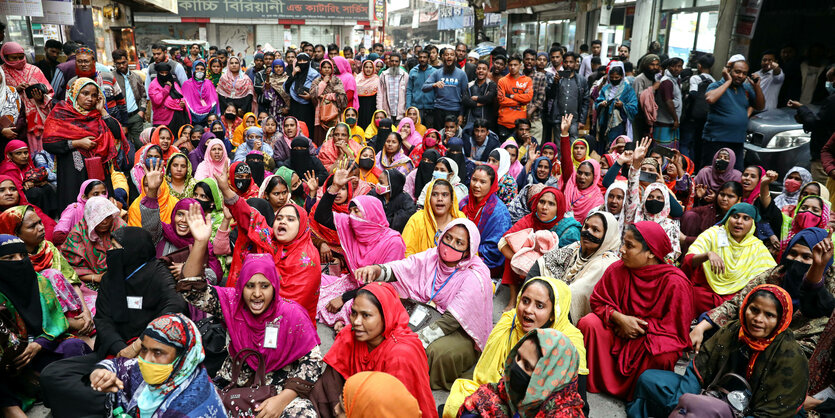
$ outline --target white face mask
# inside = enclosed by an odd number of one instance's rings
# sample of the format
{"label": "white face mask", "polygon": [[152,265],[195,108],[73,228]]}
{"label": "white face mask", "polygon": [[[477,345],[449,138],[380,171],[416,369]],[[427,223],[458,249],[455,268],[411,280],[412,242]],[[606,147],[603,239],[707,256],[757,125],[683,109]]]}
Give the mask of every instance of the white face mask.
{"label": "white face mask", "polygon": [[195,72],[195,79],[200,80],[202,80],[205,76],[205,72],[199,71],[197,72]]}

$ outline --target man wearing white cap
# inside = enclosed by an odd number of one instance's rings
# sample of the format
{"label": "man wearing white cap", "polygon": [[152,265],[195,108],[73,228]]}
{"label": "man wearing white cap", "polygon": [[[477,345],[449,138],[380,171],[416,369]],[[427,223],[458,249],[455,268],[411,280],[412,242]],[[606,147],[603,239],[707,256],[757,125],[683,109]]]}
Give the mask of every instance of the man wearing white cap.
{"label": "man wearing white cap", "polygon": [[730,148],[736,155],[736,169],[742,171],[744,167],[743,149],[747,132],[748,118],[748,106],[757,111],[763,110],[765,106],[765,99],[759,84],[760,80],[758,76],[748,77],[749,66],[742,55],[733,55],[722,72],[723,78],[711,84],[707,89],[705,100],[711,105],[704,130],[703,137],[705,142],[702,154],[702,165],[711,165],[713,156],[720,148]]}

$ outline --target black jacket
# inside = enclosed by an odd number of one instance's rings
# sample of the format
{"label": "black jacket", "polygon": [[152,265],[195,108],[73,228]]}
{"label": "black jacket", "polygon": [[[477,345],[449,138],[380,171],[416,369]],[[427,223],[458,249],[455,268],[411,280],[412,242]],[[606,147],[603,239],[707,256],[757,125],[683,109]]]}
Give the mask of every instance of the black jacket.
{"label": "black jacket", "polygon": [[[482,118],[487,120],[491,126],[491,130],[495,130],[497,119],[497,85],[488,78],[482,85],[478,86],[474,80],[469,83],[469,95],[462,98],[463,105],[468,109],[467,116],[467,127],[472,126],[473,122],[476,118]],[[471,96],[476,96],[477,100],[473,101]],[[483,106],[476,106],[479,104]]]}
{"label": "black jacket", "polygon": [[409,219],[417,210],[415,203],[412,198],[402,191],[405,185],[406,177],[396,169],[390,169],[385,171],[389,176],[391,189],[390,194],[390,200],[386,202],[385,197],[379,195],[372,191],[370,195],[378,198],[382,203],[391,229],[401,233]]}

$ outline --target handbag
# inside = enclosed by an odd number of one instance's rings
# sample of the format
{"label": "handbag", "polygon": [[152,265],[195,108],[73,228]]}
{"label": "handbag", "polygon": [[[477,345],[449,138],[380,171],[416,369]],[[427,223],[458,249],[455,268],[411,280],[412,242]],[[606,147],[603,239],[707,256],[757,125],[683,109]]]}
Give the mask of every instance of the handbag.
{"label": "handbag", "polygon": [[[264,360],[259,352],[253,349],[248,348],[240,351],[236,354],[233,361],[231,382],[224,388],[220,391],[221,399],[229,417],[234,418],[251,417],[257,415],[254,410],[267,399],[277,394],[274,386],[266,384]],[[243,364],[249,356],[256,356],[258,364],[254,380],[249,386],[241,387],[236,386]]]}
{"label": "handbag", "polygon": [[319,118],[321,122],[330,122],[336,120],[339,115],[339,111],[335,103],[331,101],[326,99],[322,99],[319,103]]}
{"label": "handbag", "polygon": [[84,164],[86,168],[87,174],[88,179],[94,179],[102,181],[105,181],[105,175],[104,168],[102,162],[101,157],[95,156],[97,157],[89,157],[84,159]]}
{"label": "handbag", "polygon": [[707,396],[721,400],[729,405],[734,417],[743,417],[748,415],[748,409],[753,392],[750,385],[744,377],[735,373],[728,373],[720,376],[719,372],[716,378],[707,388],[703,389],[701,395]]}
{"label": "handbag", "polygon": [[191,250],[190,246],[186,246],[186,247],[176,250],[166,255],[159,258],[162,261],[168,266],[175,264],[181,263],[185,263],[187,260]]}
{"label": "handbag", "polygon": [[205,352],[205,358],[203,362],[210,376],[215,376],[220,369],[228,354],[227,347],[227,331],[224,323],[216,316],[212,316],[197,321],[196,325],[201,335],[203,347]]}

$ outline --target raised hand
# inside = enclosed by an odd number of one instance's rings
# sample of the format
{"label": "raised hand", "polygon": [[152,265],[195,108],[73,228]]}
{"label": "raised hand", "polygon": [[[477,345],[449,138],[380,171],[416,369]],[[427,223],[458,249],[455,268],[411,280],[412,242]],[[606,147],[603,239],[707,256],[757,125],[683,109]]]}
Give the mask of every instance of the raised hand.
{"label": "raised hand", "polygon": [[634,168],[640,168],[640,164],[647,155],[650,146],[652,142],[652,138],[647,136],[640,140],[637,144],[633,154],[633,159],[632,163]]}
{"label": "raised hand", "polygon": [[163,161],[159,158],[149,166],[145,165],[149,171],[145,174],[145,178],[147,185],[146,195],[152,199],[157,197],[159,188],[160,188],[164,179]]}
{"label": "raised hand", "polygon": [[304,175],[304,182],[307,184],[310,195],[315,196],[319,186],[317,177],[313,170],[308,170]]}
{"label": "raised hand", "polygon": [[337,189],[342,187],[350,181],[349,172],[347,169],[341,167],[334,171],[332,185],[336,187]]}
{"label": "raised hand", "polygon": [[562,116],[560,125],[561,127],[561,132],[562,136],[566,136],[569,134],[569,130],[573,120],[573,114],[568,113],[570,114]]}
{"label": "raised hand", "polygon": [[631,164],[633,160],[634,151],[630,150],[627,150],[618,156],[617,161],[621,166],[624,166],[628,164]]}
{"label": "raised hand", "polygon": [[813,264],[821,266],[825,266],[833,257],[833,244],[830,238],[826,238],[814,246],[813,251]]}
{"label": "raised hand", "polygon": [[202,214],[201,208],[199,204],[191,204],[186,215],[186,221],[189,226],[190,231],[196,242],[197,241],[206,242],[210,239],[212,228],[211,215],[209,214],[204,217]]}
{"label": "raised hand", "polygon": [[764,176],[762,178],[762,183],[769,184],[775,181],[779,176],[779,175],[776,171],[772,170],[768,170]]}

